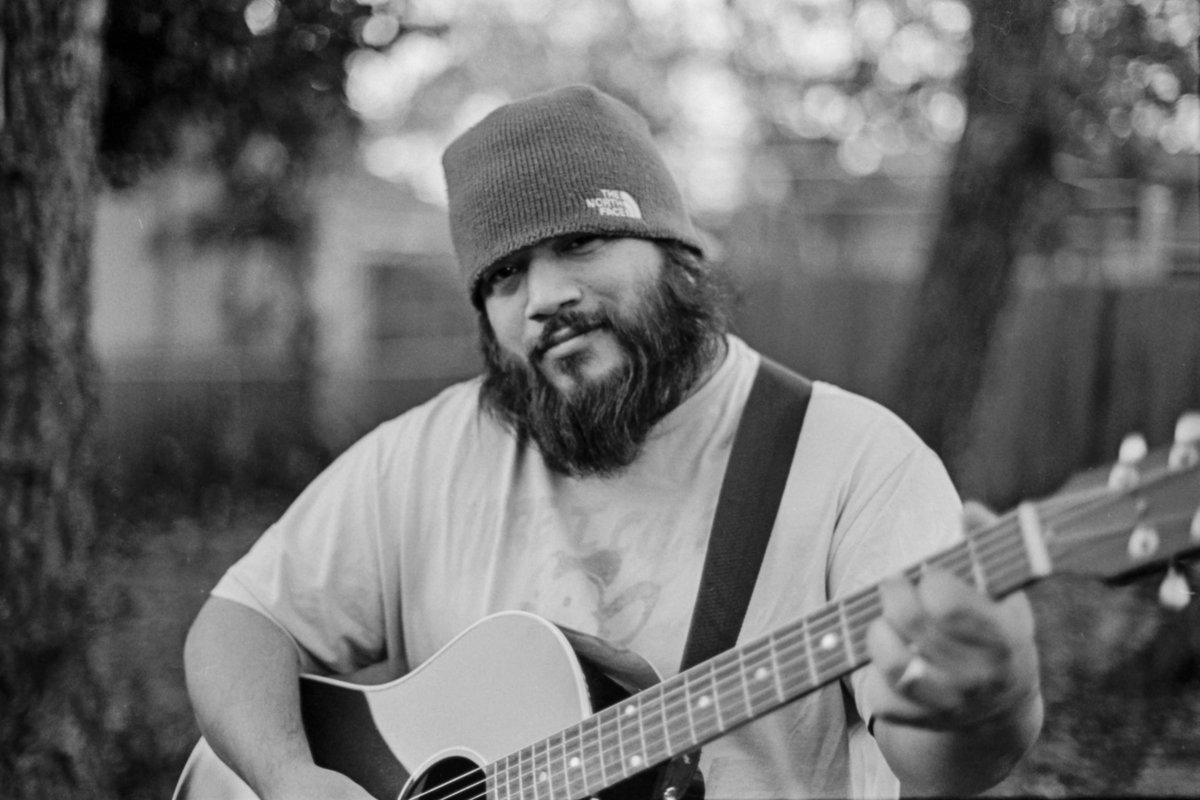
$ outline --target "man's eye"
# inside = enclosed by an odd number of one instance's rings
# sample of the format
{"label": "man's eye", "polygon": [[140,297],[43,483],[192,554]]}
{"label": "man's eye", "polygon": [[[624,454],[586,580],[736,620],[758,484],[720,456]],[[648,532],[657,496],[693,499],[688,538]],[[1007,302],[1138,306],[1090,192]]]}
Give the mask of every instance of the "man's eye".
{"label": "man's eye", "polygon": [[520,265],[513,263],[503,264],[498,266],[489,273],[485,282],[488,288],[498,287],[513,278],[519,275],[521,271]]}

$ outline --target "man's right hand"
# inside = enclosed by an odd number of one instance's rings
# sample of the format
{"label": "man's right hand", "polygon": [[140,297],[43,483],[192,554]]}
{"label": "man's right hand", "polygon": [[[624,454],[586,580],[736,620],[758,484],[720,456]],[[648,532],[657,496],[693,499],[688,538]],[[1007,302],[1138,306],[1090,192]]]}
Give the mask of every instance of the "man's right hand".
{"label": "man's right hand", "polygon": [[274,623],[249,608],[222,598],[211,598],[200,611],[184,646],[187,683],[200,728],[209,746],[263,800],[372,800],[363,788],[339,773],[318,767],[312,761],[299,710],[299,660],[293,643]]}
{"label": "man's right hand", "polygon": [[291,771],[271,788],[270,793],[263,796],[262,800],[374,800],[373,796],[355,782],[340,773],[313,765],[311,768]]}

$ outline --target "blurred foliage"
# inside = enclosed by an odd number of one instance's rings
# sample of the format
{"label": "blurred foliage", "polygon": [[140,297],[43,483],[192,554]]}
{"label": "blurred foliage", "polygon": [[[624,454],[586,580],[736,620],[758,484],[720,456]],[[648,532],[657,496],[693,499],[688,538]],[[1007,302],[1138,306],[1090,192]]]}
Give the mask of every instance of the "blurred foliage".
{"label": "blurred foliage", "polygon": [[[313,164],[328,138],[354,132],[355,120],[343,100],[346,55],[365,45],[364,33],[375,20],[373,7],[350,0],[299,0],[285,4],[271,0],[205,0],[113,0],[105,32],[107,94],[102,123],[101,156],[106,175],[118,186],[128,185],[173,157],[205,159],[228,179],[232,194],[253,197],[285,178],[290,170]],[[258,219],[248,233],[277,237],[288,234],[281,220]],[[393,39],[401,33],[397,23]]]}
{"label": "blurred foliage", "polygon": [[1067,106],[1064,110],[1068,123],[1061,147],[1064,151],[1096,163],[1105,174],[1154,180],[1162,178],[1163,159],[1174,155],[1200,152],[1200,97],[1197,93],[1200,56],[1196,43],[1200,30],[1200,5],[1191,0],[1060,0],[1055,17],[1055,32],[1065,39],[1066,63],[1056,82]]}
{"label": "blurred foliage", "polygon": [[[313,380],[316,325],[309,289],[315,217],[310,183],[324,166],[341,162],[353,151],[357,120],[343,99],[347,56],[361,48],[389,46],[406,32],[389,3],[364,4],[353,0],[200,0],[113,0],[105,31],[107,93],[102,120],[100,151],[102,169],[113,187],[129,187],[167,167],[183,173],[204,198],[181,219],[161,218],[155,237],[160,259],[187,257],[189,249],[221,248],[226,255],[228,281],[221,309],[230,343],[241,348],[272,338],[281,339],[282,358],[302,381]],[[270,283],[270,303],[246,294],[244,276],[254,269]]]}
{"label": "blurred foliage", "polygon": [[[523,0],[466,0],[453,4],[412,0],[404,17],[425,30],[379,52],[355,54],[350,63],[348,97],[371,135],[366,160],[377,173],[410,183],[422,197],[439,197],[438,152],[452,136],[501,102],[567,81],[590,81],[636,105],[652,120],[695,208],[718,215],[746,202],[782,200],[780,175],[805,171],[828,174],[827,150],[809,158],[783,145],[815,141],[829,143],[845,176],[911,169],[910,156],[945,150],[959,139],[966,122],[960,77],[975,42],[973,4],[954,0],[578,0],[564,4]],[[1200,8],[1189,0],[1057,0],[1051,36],[1063,37],[1063,63],[1049,65],[1041,88],[1059,110],[1056,150],[1087,160],[1105,174],[1153,178],[1164,157],[1200,151],[1200,99],[1196,94]]]}

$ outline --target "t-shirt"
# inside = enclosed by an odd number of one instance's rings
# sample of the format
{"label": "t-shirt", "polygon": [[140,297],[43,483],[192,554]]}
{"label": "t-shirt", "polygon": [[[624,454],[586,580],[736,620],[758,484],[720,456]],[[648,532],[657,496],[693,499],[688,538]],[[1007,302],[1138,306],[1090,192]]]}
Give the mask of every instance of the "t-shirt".
{"label": "t-shirt", "polygon": [[[640,653],[666,678],[678,672],[719,490],[738,422],[761,359],[747,344],[730,335],[726,358],[706,383],[654,427],[637,462],[613,477],[569,478],[555,473],[478,404],[479,379],[457,385],[364,436],[324,471],[218,584],[213,595],[243,603],[275,621],[293,640],[307,669],[320,673],[347,673],[386,658],[398,670],[423,663],[468,626],[494,611],[525,610]],[[750,640],[952,545],[961,538],[961,503],[939,459],[894,414],[865,398],[816,381],[785,492],[738,641]],[[704,746],[701,765],[709,798],[785,798],[898,795],[898,784],[865,728],[860,670]]]}

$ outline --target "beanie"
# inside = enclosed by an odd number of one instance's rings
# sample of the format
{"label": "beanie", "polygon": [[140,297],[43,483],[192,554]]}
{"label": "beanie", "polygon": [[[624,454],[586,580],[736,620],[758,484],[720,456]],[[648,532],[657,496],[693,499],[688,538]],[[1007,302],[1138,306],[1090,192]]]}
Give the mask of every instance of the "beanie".
{"label": "beanie", "polygon": [[653,141],[646,120],[626,104],[590,86],[575,85],[539,94],[500,107],[453,141],[443,155],[452,242],[473,303],[479,304],[478,286],[485,269],[507,255],[551,237],[579,233],[674,240],[702,254],[701,242],[687,214],[679,191]]}

